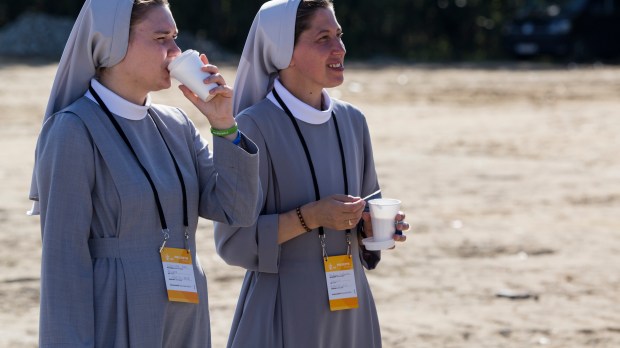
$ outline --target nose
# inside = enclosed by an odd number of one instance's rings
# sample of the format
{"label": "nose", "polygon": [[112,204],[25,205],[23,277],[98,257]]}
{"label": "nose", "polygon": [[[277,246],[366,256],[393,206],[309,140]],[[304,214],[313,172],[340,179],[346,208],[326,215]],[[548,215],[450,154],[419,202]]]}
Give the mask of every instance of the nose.
{"label": "nose", "polygon": [[168,56],[172,57],[176,57],[180,55],[181,54],[181,50],[178,45],[177,45],[175,40],[171,40],[171,44],[168,51]]}
{"label": "nose", "polygon": [[333,48],[332,53],[336,55],[340,55],[344,56],[346,53],[346,49],[343,41],[341,40],[343,39],[338,39],[340,40],[337,40],[335,45]]}

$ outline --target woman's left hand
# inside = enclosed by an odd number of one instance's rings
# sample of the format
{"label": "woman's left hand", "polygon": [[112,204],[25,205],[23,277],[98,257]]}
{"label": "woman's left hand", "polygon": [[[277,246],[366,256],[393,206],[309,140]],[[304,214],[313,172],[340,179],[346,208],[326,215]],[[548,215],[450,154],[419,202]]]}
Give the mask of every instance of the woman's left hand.
{"label": "woman's left hand", "polygon": [[406,236],[401,232],[405,231],[409,231],[410,226],[408,222],[404,221],[405,217],[405,213],[401,212],[400,210],[395,219],[396,221],[396,227],[397,233],[394,234],[394,240],[398,242],[402,242],[406,241]]}
{"label": "woman's left hand", "polygon": [[232,112],[232,103],[233,89],[227,85],[223,77],[219,72],[217,66],[209,64],[208,58],[202,53],[200,57],[204,64],[201,70],[212,74],[204,80],[205,84],[215,83],[219,86],[214,88],[209,93],[216,96],[207,102],[201,99],[188,88],[184,85],[179,86],[185,97],[193,103],[207,118],[212,127],[218,129],[226,129],[234,126],[235,122]]}
{"label": "woman's left hand", "polygon": [[[395,227],[397,232],[393,235],[393,239],[398,242],[406,242],[406,236],[401,232],[405,231],[409,231],[410,226],[408,222],[404,221],[405,217],[405,212],[399,211],[395,218]],[[364,232],[367,237],[372,237],[373,233],[370,213],[365,211],[362,215],[362,219],[364,224]]]}

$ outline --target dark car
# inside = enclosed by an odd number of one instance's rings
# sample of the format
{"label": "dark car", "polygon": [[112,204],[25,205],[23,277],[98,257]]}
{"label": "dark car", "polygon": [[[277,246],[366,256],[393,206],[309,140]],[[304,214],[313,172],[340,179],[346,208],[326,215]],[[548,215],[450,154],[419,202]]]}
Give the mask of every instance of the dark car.
{"label": "dark car", "polygon": [[520,9],[516,15],[505,28],[504,35],[504,43],[507,50],[514,55],[520,57],[525,57],[541,55],[550,55],[558,57],[565,57],[580,60],[595,58],[611,58],[620,56],[620,0],[557,0],[553,1],[539,0],[530,0]]}

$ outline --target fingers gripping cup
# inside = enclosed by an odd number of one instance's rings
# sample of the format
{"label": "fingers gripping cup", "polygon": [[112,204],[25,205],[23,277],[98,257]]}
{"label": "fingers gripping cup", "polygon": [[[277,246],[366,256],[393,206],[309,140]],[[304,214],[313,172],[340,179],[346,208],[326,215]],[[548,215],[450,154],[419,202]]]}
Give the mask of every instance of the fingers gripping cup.
{"label": "fingers gripping cup", "polygon": [[210,90],[218,86],[216,83],[206,84],[204,83],[204,79],[212,75],[207,72],[202,71],[201,69],[204,64],[201,60],[197,51],[189,49],[176,58],[168,65],[168,69],[172,77],[186,86],[202,100],[206,102],[214,96],[209,94]]}
{"label": "fingers gripping cup", "polygon": [[400,209],[401,200],[393,199],[380,198],[368,201],[370,209],[371,220],[373,232],[373,236],[362,240],[362,241],[368,250],[378,250],[387,249],[393,247],[395,244],[393,237],[395,230],[395,218]]}

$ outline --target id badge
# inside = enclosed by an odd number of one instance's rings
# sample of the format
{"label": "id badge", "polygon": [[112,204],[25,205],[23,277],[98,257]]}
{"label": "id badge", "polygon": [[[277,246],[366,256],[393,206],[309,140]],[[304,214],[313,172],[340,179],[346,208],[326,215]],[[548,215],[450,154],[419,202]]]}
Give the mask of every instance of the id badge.
{"label": "id badge", "polygon": [[350,255],[341,255],[337,256],[331,256],[324,260],[330,308],[331,311],[343,310],[348,309],[358,308],[358,299],[353,268],[353,260]]}
{"label": "id badge", "polygon": [[166,285],[169,301],[192,303],[199,303],[199,301],[190,251],[186,249],[174,248],[163,248],[161,252],[161,256]]}

